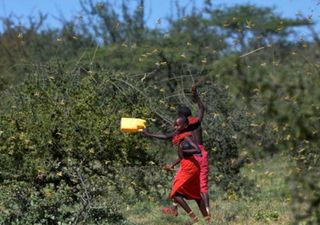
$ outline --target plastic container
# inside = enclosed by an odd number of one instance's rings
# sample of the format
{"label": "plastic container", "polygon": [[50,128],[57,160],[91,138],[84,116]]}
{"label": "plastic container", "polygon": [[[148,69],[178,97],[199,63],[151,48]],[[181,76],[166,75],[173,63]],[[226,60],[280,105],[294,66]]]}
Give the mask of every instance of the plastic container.
{"label": "plastic container", "polygon": [[134,133],[139,132],[146,128],[146,124],[145,126],[146,121],[142,119],[134,118],[121,118],[121,131],[128,133]]}

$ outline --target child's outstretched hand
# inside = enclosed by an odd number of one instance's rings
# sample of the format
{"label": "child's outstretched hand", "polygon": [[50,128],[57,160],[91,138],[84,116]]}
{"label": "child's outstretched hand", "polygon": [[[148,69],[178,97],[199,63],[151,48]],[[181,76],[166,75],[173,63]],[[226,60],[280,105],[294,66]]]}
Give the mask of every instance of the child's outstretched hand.
{"label": "child's outstretched hand", "polygon": [[142,130],[142,134],[145,136],[149,136],[149,132],[146,128]]}

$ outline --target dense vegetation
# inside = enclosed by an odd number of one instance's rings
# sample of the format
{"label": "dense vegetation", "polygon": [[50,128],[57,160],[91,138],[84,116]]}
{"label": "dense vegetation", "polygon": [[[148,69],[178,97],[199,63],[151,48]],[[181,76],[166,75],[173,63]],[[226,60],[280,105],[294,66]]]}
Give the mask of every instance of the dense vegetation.
{"label": "dense vegetation", "polygon": [[[138,134],[132,135],[124,134],[119,131],[120,117],[136,117],[145,118],[151,131],[170,131],[177,105],[187,105],[196,110],[190,91],[191,84],[197,84],[207,110],[203,124],[205,145],[210,155],[211,171],[210,175],[211,193],[219,193],[228,201],[259,198],[255,193],[263,193],[264,188],[258,185],[257,181],[241,173],[245,165],[250,166],[271,157],[285,159],[292,168],[284,173],[282,178],[291,190],[284,194],[289,200],[293,216],[289,223],[320,224],[319,140],[320,60],[320,40],[313,27],[312,18],[287,19],[276,14],[272,8],[263,8],[250,5],[241,5],[217,9],[207,0],[202,8],[187,9],[176,3],[176,15],[167,19],[169,23],[167,30],[151,29],[146,26],[144,0],[139,0],[133,8],[128,8],[126,0],[116,7],[109,1],[100,2],[79,0],[83,9],[82,16],[72,21],[64,21],[61,29],[42,28],[47,16],[30,17],[29,23],[21,25],[15,17],[2,18],[3,30],[0,34],[0,87],[1,91],[0,116],[0,224],[131,224],[123,210],[140,202],[163,202],[169,190],[172,174],[161,170],[162,165],[176,156],[169,143],[150,140]],[[313,36],[308,38],[298,35],[294,29],[301,26],[310,30]],[[267,217],[278,218],[278,214],[271,210]],[[255,216],[264,219],[264,213]]]}

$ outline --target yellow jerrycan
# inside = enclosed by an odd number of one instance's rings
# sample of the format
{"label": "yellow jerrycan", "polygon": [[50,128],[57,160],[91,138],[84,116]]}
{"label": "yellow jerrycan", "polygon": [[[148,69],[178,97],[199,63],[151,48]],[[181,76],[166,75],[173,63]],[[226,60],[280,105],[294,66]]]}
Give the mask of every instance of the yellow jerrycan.
{"label": "yellow jerrycan", "polygon": [[141,131],[146,128],[146,124],[145,126],[146,121],[142,119],[136,118],[121,118],[121,131],[128,133],[133,133]]}

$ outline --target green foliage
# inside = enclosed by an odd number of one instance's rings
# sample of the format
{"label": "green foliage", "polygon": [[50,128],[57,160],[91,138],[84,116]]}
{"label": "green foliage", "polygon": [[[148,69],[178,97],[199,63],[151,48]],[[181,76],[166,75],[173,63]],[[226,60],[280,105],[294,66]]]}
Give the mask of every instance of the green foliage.
{"label": "green foliage", "polygon": [[[283,154],[296,164],[296,170],[289,171],[292,194],[292,206],[295,223],[319,224],[319,157],[319,65],[319,37],[313,32],[314,41],[306,41],[302,37],[293,42],[288,39],[295,27],[313,24],[309,19],[287,19],[276,14],[273,9],[248,5],[219,9],[214,9],[210,1],[206,1],[203,9],[194,8],[189,12],[177,3],[177,19],[169,19],[169,26],[166,32],[159,29],[152,30],[145,26],[144,1],[138,1],[132,11],[123,0],[119,11],[108,1],[81,1],[84,16],[76,21],[65,21],[61,29],[41,29],[47,16],[40,14],[37,19],[29,17],[29,23],[22,26],[12,17],[2,19],[4,29],[0,36],[0,90],[4,90],[0,107],[0,224],[93,224],[128,223],[120,210],[139,201],[158,200],[166,196],[172,174],[162,171],[159,166],[175,157],[170,146],[149,141],[139,135],[127,135],[119,131],[120,117],[145,117],[151,130],[169,131],[176,114],[176,107],[181,104],[190,106],[195,114],[196,108],[191,99],[190,86],[197,83],[206,108],[205,118],[203,122],[205,146],[209,153],[211,169],[210,180],[225,192],[226,199],[230,200],[252,195],[252,191],[258,191],[254,181],[242,176],[241,171],[245,163]],[[278,220],[279,210],[263,209],[252,215],[258,221]],[[18,80],[22,84],[10,88]]]}
{"label": "green foliage", "polygon": [[47,16],[40,13],[38,17],[29,17],[29,22],[22,26],[20,21],[12,16],[2,19],[3,30],[0,34],[0,52],[1,56],[0,63],[0,69],[1,73],[0,78],[0,90],[4,90],[9,86],[15,83],[18,83],[26,78],[28,74],[33,72],[32,68],[34,64],[44,63],[55,57],[67,59],[78,56],[79,52],[83,50],[86,47],[91,47],[94,42],[90,36],[86,35],[80,35],[80,31],[77,30],[76,25],[72,22],[66,22],[60,30],[56,29],[44,29],[43,26],[46,20]]}
{"label": "green foliage", "polygon": [[209,23],[222,29],[222,32],[226,32],[228,36],[233,38],[235,46],[239,44],[243,51],[247,46],[254,47],[258,47],[269,44],[276,43],[280,43],[286,39],[293,31],[294,27],[309,25],[310,21],[306,19],[287,19],[280,16],[275,13],[273,8],[267,7],[257,7],[253,5],[238,5],[236,6],[222,9],[210,10],[211,18]]}
{"label": "green foliage", "polygon": [[247,195],[254,191],[253,183],[247,180],[240,175],[240,168],[249,160],[245,150],[247,141],[246,136],[250,134],[249,126],[250,120],[245,117],[245,108],[237,108],[231,105],[231,102],[227,94],[227,89],[215,85],[212,89],[204,94],[204,102],[211,102],[205,106],[207,115],[204,120],[204,133],[205,147],[209,150],[211,163],[215,167],[211,171],[215,184],[231,194],[243,194]]}
{"label": "green foliage", "polygon": [[276,211],[268,211],[266,212],[260,211],[258,212],[254,215],[254,217],[255,219],[261,221],[261,220],[264,221],[268,221],[272,220],[277,221],[279,217],[279,213]]}
{"label": "green foliage", "polygon": [[291,185],[292,189],[293,201],[292,207],[295,217],[296,221],[307,224],[318,224],[320,221],[319,215],[320,197],[319,195],[320,185],[317,178],[320,173],[319,160],[319,156],[318,152],[319,148],[318,144],[309,141],[305,141],[300,143],[297,147],[294,152],[294,158],[297,163],[297,168],[293,172],[295,179],[291,179]]}
{"label": "green foliage", "polygon": [[[135,6],[127,0],[125,0],[120,3],[116,3],[109,0],[102,1],[90,0],[79,0],[80,3],[84,12],[85,12],[83,20],[82,28],[84,33],[91,33],[104,44],[113,44],[126,42],[129,43],[137,43],[144,40],[147,30],[145,27],[144,10],[144,0],[139,0]],[[128,6],[129,5],[135,9],[131,11]],[[121,10],[117,10],[117,8],[121,8]]]}
{"label": "green foliage", "polygon": [[[55,62],[35,69],[36,73],[17,89],[8,102],[9,106],[1,115],[1,136],[0,159],[1,167],[1,187],[5,190],[2,194],[3,202],[1,219],[7,223],[15,224],[37,223],[42,224],[62,222],[68,223],[73,222],[91,224],[107,221],[114,222],[123,219],[119,211],[120,207],[125,203],[137,199],[144,199],[148,196],[157,196],[158,185],[167,183],[166,176],[157,168],[160,162],[155,153],[156,149],[152,149],[140,136],[125,135],[119,132],[120,116],[127,116],[144,117],[153,113],[145,106],[144,100],[135,89],[128,90],[121,82],[112,79],[119,79],[117,74],[85,74],[69,73],[65,65]],[[28,212],[29,218],[23,215]]]}

